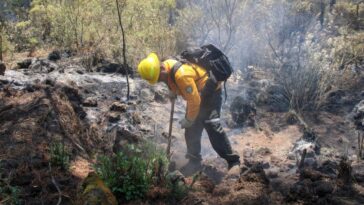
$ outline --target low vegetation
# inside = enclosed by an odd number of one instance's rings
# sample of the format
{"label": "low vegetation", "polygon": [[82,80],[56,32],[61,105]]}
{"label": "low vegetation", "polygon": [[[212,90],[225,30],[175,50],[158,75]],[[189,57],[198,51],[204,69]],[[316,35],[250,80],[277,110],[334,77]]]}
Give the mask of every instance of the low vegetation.
{"label": "low vegetation", "polygon": [[67,170],[69,166],[70,160],[70,154],[64,144],[59,142],[54,142],[56,143],[52,143],[50,147],[50,161],[52,166],[57,166],[61,168],[62,169]]}
{"label": "low vegetation", "polygon": [[188,189],[186,185],[170,176],[167,171],[168,165],[168,161],[165,153],[159,150],[152,143],[147,143],[139,146],[133,145],[127,146],[124,150],[112,156],[100,156],[95,166],[96,173],[101,177],[117,198],[126,200],[127,201],[145,198],[147,195],[152,198],[156,197],[160,197],[172,200],[177,200],[183,198],[187,193]]}

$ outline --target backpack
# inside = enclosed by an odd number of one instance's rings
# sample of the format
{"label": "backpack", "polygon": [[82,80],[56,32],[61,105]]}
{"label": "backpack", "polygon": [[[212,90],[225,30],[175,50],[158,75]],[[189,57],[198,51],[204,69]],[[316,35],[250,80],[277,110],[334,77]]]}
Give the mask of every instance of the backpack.
{"label": "backpack", "polygon": [[176,84],[175,78],[175,74],[180,67],[185,63],[194,64],[206,70],[210,78],[214,78],[213,79],[218,82],[224,82],[225,96],[225,102],[227,97],[226,86],[226,82],[233,72],[233,69],[231,65],[227,56],[220,50],[215,46],[211,44],[207,44],[199,48],[190,49],[183,51],[180,55],[176,57],[177,62],[172,68],[171,75],[172,81]]}

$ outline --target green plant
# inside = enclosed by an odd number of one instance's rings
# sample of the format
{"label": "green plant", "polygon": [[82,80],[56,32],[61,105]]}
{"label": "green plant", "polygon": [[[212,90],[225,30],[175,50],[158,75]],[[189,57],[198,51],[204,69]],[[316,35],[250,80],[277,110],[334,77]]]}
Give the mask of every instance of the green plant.
{"label": "green plant", "polygon": [[171,190],[170,194],[168,198],[171,200],[179,201],[183,199],[188,193],[190,191],[190,187],[186,185],[183,181],[179,180],[176,182],[169,181],[168,185],[167,187]]}
{"label": "green plant", "polygon": [[126,152],[120,152],[115,155],[110,157],[104,156],[99,157],[98,162],[95,166],[96,173],[104,180],[107,185],[111,190],[117,197],[121,197],[128,201],[131,200],[143,198],[150,186],[151,180],[148,176],[148,165],[147,161],[140,157],[142,152],[141,150],[133,146],[128,146]]}
{"label": "green plant", "polygon": [[64,144],[59,142],[54,142],[56,143],[52,143],[50,147],[50,155],[51,165],[56,166],[58,166],[65,170],[68,169],[69,165],[69,161],[70,155]]}
{"label": "green plant", "polygon": [[128,201],[138,199],[144,198],[146,194],[152,186],[155,187],[165,187],[170,190],[169,195],[165,196],[170,200],[177,201],[183,198],[188,191],[188,187],[180,180],[174,180],[168,176],[167,166],[168,168],[168,160],[164,151],[157,148],[152,142],[146,142],[139,146],[133,145],[128,145],[123,151],[111,156],[102,156],[98,158],[98,161],[95,165],[95,171],[100,176],[115,195]]}

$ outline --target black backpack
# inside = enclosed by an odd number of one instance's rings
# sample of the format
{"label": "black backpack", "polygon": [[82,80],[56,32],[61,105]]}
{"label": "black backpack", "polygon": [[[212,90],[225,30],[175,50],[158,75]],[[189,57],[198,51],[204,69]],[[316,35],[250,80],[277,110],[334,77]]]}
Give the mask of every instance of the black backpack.
{"label": "black backpack", "polygon": [[210,78],[212,78],[216,81],[223,81],[225,90],[225,101],[227,96],[225,84],[227,80],[231,75],[233,73],[233,69],[231,65],[227,56],[220,50],[215,46],[211,44],[206,45],[199,47],[201,48],[188,49],[184,51],[178,56],[176,57],[177,63],[172,67],[171,78],[175,84],[175,74],[182,65],[186,63],[194,64],[206,70]]}

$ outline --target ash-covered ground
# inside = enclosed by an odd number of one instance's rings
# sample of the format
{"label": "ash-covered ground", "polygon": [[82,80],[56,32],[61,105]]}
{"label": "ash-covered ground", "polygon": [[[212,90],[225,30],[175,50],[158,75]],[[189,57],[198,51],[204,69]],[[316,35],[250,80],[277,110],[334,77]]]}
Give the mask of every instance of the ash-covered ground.
{"label": "ash-covered ground", "polygon": [[[109,73],[106,65],[97,66],[93,69],[86,69],[81,60],[74,58],[64,58],[56,62],[45,59],[32,59],[25,68],[9,69],[0,78],[0,136],[1,182],[4,187],[19,186],[20,198],[24,204],[56,204],[59,197],[59,191],[54,184],[55,180],[62,192],[62,204],[75,203],[79,183],[91,172],[96,155],[116,152],[127,144],[136,143],[146,139],[158,144],[161,148],[166,150],[170,109],[167,86],[160,84],[152,87],[137,77],[129,79],[131,95],[129,100],[126,99],[127,88],[125,75],[118,73]],[[280,92],[260,68],[250,68],[249,70],[237,71],[227,84],[228,98],[223,106],[222,115],[224,126],[234,149],[240,154],[242,161],[242,173],[239,179],[225,179],[227,165],[213,150],[205,132],[202,139],[203,172],[195,184],[194,190],[180,204],[364,204],[364,165],[358,154],[357,132],[351,117],[353,108],[364,98],[364,79],[362,75],[357,89],[341,91],[332,95],[332,99],[325,110],[318,112],[309,112],[297,114],[289,110],[289,105],[270,99],[279,99]],[[172,147],[172,161],[177,164],[177,168],[185,163],[185,154],[184,131],[178,127],[178,120],[184,116],[185,105],[182,99],[177,99],[174,120]],[[70,169],[66,171],[49,166],[50,145],[54,142],[63,142],[71,152]],[[149,201],[144,202],[163,204],[163,201]]]}

